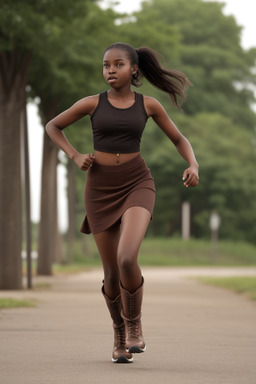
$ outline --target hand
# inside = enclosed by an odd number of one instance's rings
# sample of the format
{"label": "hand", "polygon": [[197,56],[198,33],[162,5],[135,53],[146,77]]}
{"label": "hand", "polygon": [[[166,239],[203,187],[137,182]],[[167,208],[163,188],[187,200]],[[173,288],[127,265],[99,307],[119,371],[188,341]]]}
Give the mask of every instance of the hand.
{"label": "hand", "polygon": [[183,174],[183,178],[184,186],[187,187],[194,187],[198,185],[199,181],[198,171],[198,167],[195,167],[191,166],[185,170]]}
{"label": "hand", "polygon": [[81,170],[86,171],[91,167],[94,161],[95,157],[93,154],[84,154],[78,153],[73,159],[73,160],[75,163]]}

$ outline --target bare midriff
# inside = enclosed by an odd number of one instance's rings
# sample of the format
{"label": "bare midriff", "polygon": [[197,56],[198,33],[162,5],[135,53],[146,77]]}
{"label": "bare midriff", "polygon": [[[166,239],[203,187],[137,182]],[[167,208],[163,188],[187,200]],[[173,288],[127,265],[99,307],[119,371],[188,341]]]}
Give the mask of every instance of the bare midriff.
{"label": "bare midriff", "polygon": [[108,153],[94,150],[94,154],[95,158],[95,162],[102,165],[117,165],[122,164],[126,162],[135,158],[139,153],[140,152],[128,153]]}

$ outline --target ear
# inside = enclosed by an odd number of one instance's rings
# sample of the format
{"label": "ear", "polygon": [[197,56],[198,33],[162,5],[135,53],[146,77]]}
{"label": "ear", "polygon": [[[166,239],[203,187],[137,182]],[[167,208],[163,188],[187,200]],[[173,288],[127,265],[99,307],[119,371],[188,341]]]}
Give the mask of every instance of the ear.
{"label": "ear", "polygon": [[132,75],[135,75],[138,71],[138,65],[136,64],[132,66]]}

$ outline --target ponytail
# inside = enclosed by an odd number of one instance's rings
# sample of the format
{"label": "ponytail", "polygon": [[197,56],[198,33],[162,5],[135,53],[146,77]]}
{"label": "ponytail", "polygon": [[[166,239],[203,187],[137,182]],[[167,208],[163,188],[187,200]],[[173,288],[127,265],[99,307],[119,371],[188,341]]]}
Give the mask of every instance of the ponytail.
{"label": "ponytail", "polygon": [[188,86],[192,85],[188,79],[185,74],[177,70],[168,70],[162,67],[159,62],[156,52],[150,49],[145,47],[141,47],[136,50],[138,55],[138,64],[140,73],[139,76],[144,77],[154,86],[159,89],[165,92],[170,96],[173,103],[178,109],[182,109],[179,105],[177,97],[179,96],[184,102],[186,98],[185,90]]}
{"label": "ponytail", "polygon": [[115,48],[126,51],[131,61],[131,65],[138,65],[139,70],[132,78],[131,84],[137,87],[141,86],[141,80],[143,76],[154,86],[162,91],[166,92],[170,97],[175,107],[182,109],[179,105],[178,100],[178,95],[184,102],[186,98],[185,90],[188,86],[192,85],[184,73],[177,70],[168,70],[162,67],[158,60],[157,53],[149,48],[143,47],[136,49],[127,44],[119,42],[120,43],[115,43],[109,46],[105,51]]}

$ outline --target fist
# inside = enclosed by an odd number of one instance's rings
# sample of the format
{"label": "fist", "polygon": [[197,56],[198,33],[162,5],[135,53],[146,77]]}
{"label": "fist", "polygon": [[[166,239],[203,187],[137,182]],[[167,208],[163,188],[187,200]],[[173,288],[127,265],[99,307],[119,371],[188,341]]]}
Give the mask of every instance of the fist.
{"label": "fist", "polygon": [[82,170],[85,171],[87,171],[93,163],[95,159],[95,156],[92,154],[78,154],[74,159],[75,164]]}
{"label": "fist", "polygon": [[185,187],[193,187],[197,186],[199,182],[198,169],[193,169],[195,168],[191,167],[187,169],[186,169],[183,174],[183,183]]}

